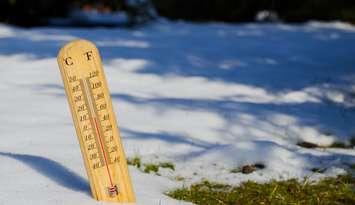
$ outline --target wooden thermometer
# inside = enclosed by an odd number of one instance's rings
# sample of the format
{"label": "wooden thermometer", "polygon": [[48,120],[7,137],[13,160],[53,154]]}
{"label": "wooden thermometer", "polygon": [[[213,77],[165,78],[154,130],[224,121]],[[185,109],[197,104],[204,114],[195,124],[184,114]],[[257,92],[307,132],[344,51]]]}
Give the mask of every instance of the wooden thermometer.
{"label": "wooden thermometer", "polygon": [[66,93],[75,127],[90,184],[92,194],[95,199],[105,201],[130,203],[135,201],[135,197],[133,191],[126,160],[113,109],[110,95],[104,73],[100,56],[98,50],[94,44],[85,40],[75,40],[64,46],[60,51],[57,58]]}

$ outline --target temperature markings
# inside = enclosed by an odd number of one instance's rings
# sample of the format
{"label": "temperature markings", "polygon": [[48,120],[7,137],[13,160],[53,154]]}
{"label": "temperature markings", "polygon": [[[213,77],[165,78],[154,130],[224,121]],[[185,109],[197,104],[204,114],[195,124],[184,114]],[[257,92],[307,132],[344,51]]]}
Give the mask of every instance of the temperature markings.
{"label": "temperature markings", "polygon": [[98,77],[99,73],[99,72],[100,71],[96,70],[89,73],[89,78]]}
{"label": "temperature markings", "polygon": [[95,99],[97,100],[104,99],[104,94],[105,93],[101,92],[97,94],[96,93],[96,98]]}
{"label": "temperature markings", "polygon": [[106,114],[101,115],[100,121],[109,121],[110,117],[108,113]]}
{"label": "temperature markings", "polygon": [[92,194],[95,199],[113,202],[134,202],[135,198],[127,167],[125,156],[116,122],[116,118],[112,108],[112,103],[101,61],[97,48],[90,42],[83,40],[77,40],[68,44],[62,48],[57,58],[69,104],[85,164],[89,179]]}
{"label": "temperature markings", "polygon": [[74,101],[75,103],[83,101],[82,100],[82,95],[77,95],[79,96],[74,96]]}
{"label": "temperature markings", "polygon": [[72,83],[77,81],[77,76],[75,75],[71,76],[69,76],[68,79],[69,82]]}
{"label": "temperature markings", "polygon": [[104,160],[104,159],[100,153],[100,148],[98,145],[97,138],[95,137],[95,133],[89,120],[87,122],[86,120],[84,127],[85,127],[85,131],[82,131],[82,139],[83,143],[85,146],[87,155],[91,165],[94,169],[99,168],[105,165]]}
{"label": "temperature markings", "polygon": [[[113,143],[113,138],[111,138],[112,140],[107,140],[108,135],[107,134],[106,128],[109,126],[111,129],[112,127],[110,120],[110,116],[107,110],[107,105],[105,101],[104,102],[96,104],[96,109],[94,109],[95,115],[97,116],[98,122],[96,122],[100,125],[99,128],[100,133],[102,133],[103,137],[104,146],[107,153],[107,160],[110,165],[116,161],[112,159],[118,157],[118,152],[114,152],[111,150],[117,150],[117,148],[112,149],[112,147],[117,146]],[[90,93],[90,96],[94,96],[93,93]],[[99,83],[94,83],[90,85],[94,85]],[[91,91],[92,90],[88,91],[91,92]]]}
{"label": "temperature markings", "polygon": [[74,102],[78,120],[82,124],[81,129],[83,145],[85,146],[85,150],[87,158],[90,162],[91,166],[95,169],[105,166],[104,158],[100,149],[99,143],[96,134],[95,129],[93,129],[93,123],[90,122],[90,110],[88,110],[88,102],[85,97],[86,97],[85,93],[85,88],[81,79],[79,79],[75,76],[69,76],[69,81],[71,86],[71,90],[76,94],[72,96]]}
{"label": "temperature markings", "polygon": [[[82,80],[81,81],[85,87],[86,97],[85,97],[88,101],[90,116],[92,116],[92,122],[95,126],[92,127],[96,127],[97,135],[99,138],[99,142],[103,141],[102,136],[101,138],[102,133],[103,133],[101,124],[99,123],[97,119],[99,118],[98,109],[97,109],[95,101],[93,99],[93,95],[92,90],[88,88],[90,84],[89,78],[84,78],[86,79]],[[110,162],[110,155],[106,154],[104,150],[108,150],[107,144],[106,143],[102,143],[102,151],[105,158],[106,155],[107,159],[108,157],[107,162]],[[96,85],[100,83],[98,83],[94,83],[90,85]],[[103,108],[102,104],[98,106],[100,107],[98,108]]]}
{"label": "temperature markings", "polygon": [[[101,147],[100,151],[98,151],[101,164],[106,164],[106,165],[114,163],[119,161],[118,152],[118,146],[113,144],[113,135],[108,132],[112,132],[112,126],[110,123],[110,116],[107,110],[107,104],[104,102],[97,104],[98,100],[95,99],[93,92],[95,89],[99,89],[102,84],[98,82],[90,83],[90,78],[80,79],[80,84],[83,91],[83,96],[88,112],[88,117],[82,116],[80,117],[85,119],[83,120],[89,120],[85,118],[89,118],[91,126],[97,130],[94,133],[96,141],[96,147]],[[103,96],[100,93],[95,96]]]}
{"label": "temperature markings", "polygon": [[[84,101],[84,105],[88,108],[87,111],[88,115],[88,119],[86,119],[90,121],[90,133],[93,137],[97,150],[96,148],[97,157],[100,161],[100,163],[102,166],[106,164],[105,162],[104,155],[104,151],[103,149],[99,149],[100,145],[100,141],[98,134],[95,129],[96,124],[95,126],[94,118],[91,116],[94,116],[92,105],[92,100],[90,99],[90,95],[88,95],[87,91],[85,86],[87,86],[87,82],[82,79],[80,79],[80,85],[83,91],[82,93],[82,97]],[[93,167],[99,168],[98,164],[97,164]],[[88,159],[93,159],[92,157]]]}

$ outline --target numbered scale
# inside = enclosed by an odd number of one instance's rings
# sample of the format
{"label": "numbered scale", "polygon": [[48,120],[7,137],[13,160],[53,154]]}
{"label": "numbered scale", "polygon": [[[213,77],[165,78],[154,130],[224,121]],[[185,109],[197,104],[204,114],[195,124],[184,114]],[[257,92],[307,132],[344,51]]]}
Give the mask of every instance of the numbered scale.
{"label": "numbered scale", "polygon": [[127,164],[117,125],[107,84],[104,73],[100,56],[98,50],[94,44],[85,40],[75,40],[64,46],[60,51],[57,58],[71,112],[89,180],[92,194],[95,199],[104,201],[119,202],[134,202],[135,199],[128,171]]}

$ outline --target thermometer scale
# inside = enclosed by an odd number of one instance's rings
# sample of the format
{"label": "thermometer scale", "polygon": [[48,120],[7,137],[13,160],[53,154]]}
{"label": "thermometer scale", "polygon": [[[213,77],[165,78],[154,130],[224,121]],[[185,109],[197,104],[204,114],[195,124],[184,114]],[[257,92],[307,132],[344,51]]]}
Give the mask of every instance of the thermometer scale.
{"label": "thermometer scale", "polygon": [[84,162],[90,184],[91,191],[94,198],[101,201],[122,202],[134,202],[135,200],[130,178],[128,171],[127,164],[115,116],[113,110],[111,99],[104,73],[100,56],[98,50],[94,44],[85,40],[75,40],[65,45],[60,51],[57,58],[67,97],[72,115]]}

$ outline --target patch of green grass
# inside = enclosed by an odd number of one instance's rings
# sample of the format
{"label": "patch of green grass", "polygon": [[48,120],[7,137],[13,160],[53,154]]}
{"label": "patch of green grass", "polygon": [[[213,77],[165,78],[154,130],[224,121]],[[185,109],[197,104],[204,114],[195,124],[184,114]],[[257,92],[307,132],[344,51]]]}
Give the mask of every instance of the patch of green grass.
{"label": "patch of green grass", "polygon": [[173,178],[177,181],[181,181],[185,180],[185,177],[181,176],[182,175],[178,175]]}
{"label": "patch of green grass", "polygon": [[148,163],[144,164],[144,167],[143,172],[148,173],[152,172],[157,173],[159,170],[159,168],[165,168],[170,169],[174,171],[175,171],[175,165],[173,163],[169,162],[161,162],[156,164],[152,163]]}
{"label": "patch of green grass", "polygon": [[334,142],[329,146],[327,147],[332,148],[340,148],[347,149],[352,148],[352,146],[344,143],[342,142]]}
{"label": "patch of green grass", "polygon": [[[133,166],[134,166],[146,173],[151,173],[149,172],[157,173],[159,170],[159,168],[165,168],[170,169],[173,171],[175,171],[175,165],[171,162],[161,162],[156,164],[152,163],[146,163],[142,165],[141,158],[137,156],[135,156],[135,157],[127,159],[127,164]],[[144,169],[142,169],[140,168],[144,166]]]}
{"label": "patch of green grass", "polygon": [[355,180],[349,175],[345,175],[334,178],[327,178],[317,183],[310,183],[305,180],[304,182],[298,182],[297,180],[293,179],[285,181],[274,181],[264,184],[260,184],[249,181],[244,183],[240,186],[236,187],[228,185],[206,181],[196,184],[171,191],[165,194],[171,197],[180,200],[189,201],[199,205],[243,205],[266,204],[292,204],[299,205],[304,204],[311,205],[315,204],[319,205],[348,204],[355,204]]}
{"label": "patch of green grass", "polygon": [[175,171],[175,165],[173,163],[169,162],[161,162],[160,164],[159,162],[159,167],[170,169],[174,171]]}
{"label": "patch of green grass", "polygon": [[347,143],[336,141],[331,144],[327,146],[321,146],[313,143],[302,141],[297,143],[298,146],[310,149],[321,148],[337,148],[348,149],[352,149],[355,145],[355,141],[352,137],[352,139],[350,139],[349,143]]}
{"label": "patch of green grass", "polygon": [[148,164],[144,164],[145,167],[143,171],[146,173],[148,173],[152,172],[157,173],[159,170],[159,166],[155,164],[151,163],[146,163]]}
{"label": "patch of green grass", "polygon": [[141,166],[141,161],[140,157],[136,156],[132,158],[128,158],[127,160],[127,164],[129,165],[136,166],[138,168],[142,167]]}

